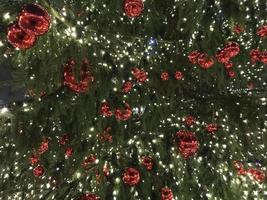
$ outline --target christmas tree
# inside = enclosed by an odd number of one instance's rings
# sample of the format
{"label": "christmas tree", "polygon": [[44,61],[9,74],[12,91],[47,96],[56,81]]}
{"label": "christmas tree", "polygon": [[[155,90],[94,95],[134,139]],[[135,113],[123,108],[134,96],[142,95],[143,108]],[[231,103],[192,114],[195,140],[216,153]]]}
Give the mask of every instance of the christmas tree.
{"label": "christmas tree", "polygon": [[267,77],[267,0],[261,0],[112,0],[56,0],[2,0],[0,4],[1,18],[0,41],[1,63],[9,61],[12,67],[13,81],[13,88],[24,88],[27,92],[24,100],[5,105],[1,110],[0,143],[1,172],[0,191],[0,199],[7,200],[64,199],[89,200],[170,200],[174,199],[185,200],[230,200],[267,199],[266,169],[267,117],[266,101],[267,95],[266,85]]}

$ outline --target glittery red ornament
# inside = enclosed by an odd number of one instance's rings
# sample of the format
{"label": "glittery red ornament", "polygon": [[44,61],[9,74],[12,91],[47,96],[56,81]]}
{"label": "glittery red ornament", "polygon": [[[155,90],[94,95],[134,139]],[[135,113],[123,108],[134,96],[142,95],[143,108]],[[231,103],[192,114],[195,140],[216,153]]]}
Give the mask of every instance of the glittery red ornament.
{"label": "glittery red ornament", "polygon": [[144,5],[143,0],[124,0],[124,1],[123,5],[125,14],[129,17],[138,17],[142,12],[144,8]]}
{"label": "glittery red ornament", "polygon": [[30,164],[33,165],[37,164],[39,161],[39,157],[36,155],[32,155],[29,159]]}
{"label": "glittery red ornament", "polygon": [[178,149],[180,153],[181,153],[185,160],[192,156],[195,155],[199,147],[199,143],[197,139],[197,138],[193,132],[185,131],[180,131],[175,135],[177,135],[179,140],[178,145]]}
{"label": "glittery red ornament", "polygon": [[85,193],[81,195],[79,199],[80,200],[101,200],[100,197],[95,194],[89,193]]}
{"label": "glittery red ornament", "polygon": [[122,87],[122,91],[125,93],[127,93],[132,90],[133,85],[132,82],[128,81],[124,83]]}
{"label": "glittery red ornament", "polygon": [[196,119],[192,116],[187,116],[186,115],[185,120],[186,125],[191,126],[195,124],[196,123]]}
{"label": "glittery red ornament", "polygon": [[206,129],[209,133],[214,134],[218,129],[218,125],[216,124],[208,124],[206,127]]}
{"label": "glittery red ornament", "polygon": [[162,188],[161,191],[161,200],[173,200],[174,199],[172,190],[170,188],[166,187],[164,188]]}
{"label": "glittery red ornament", "polygon": [[116,108],[114,113],[116,118],[119,120],[124,121],[128,120],[131,116],[132,115],[132,111],[129,105],[130,104],[125,103],[125,109],[120,109]]}
{"label": "glittery red ornament", "polygon": [[141,158],[141,162],[149,172],[150,171],[153,169],[153,158],[152,158],[149,156],[144,156]]}
{"label": "glittery red ornament", "polygon": [[69,135],[68,134],[64,134],[61,138],[60,136],[59,143],[62,145],[64,145],[68,143],[69,141]]}
{"label": "glittery red ornament", "polygon": [[196,50],[192,52],[188,55],[188,57],[189,61],[193,64],[196,64],[197,63],[197,59],[198,57],[201,53],[197,50]]}
{"label": "glittery red ornament", "polygon": [[174,75],[175,79],[178,80],[182,80],[183,76],[183,73],[179,71],[176,71]]}
{"label": "glittery red ornament", "polygon": [[39,154],[42,154],[46,152],[49,148],[49,140],[50,139],[46,138],[41,142],[40,146],[38,150]]}
{"label": "glittery red ornament", "polygon": [[22,11],[19,16],[18,21],[19,26],[23,29],[26,33],[36,35],[42,35],[48,31],[50,26],[50,18],[46,10],[39,5],[35,4],[26,4],[22,10]]}
{"label": "glittery red ornament", "polygon": [[79,82],[76,82],[75,75],[74,77],[73,69],[75,65],[75,60],[71,59],[65,64],[64,69],[64,85],[73,91],[79,93],[83,93],[87,92],[91,84],[94,80],[94,78],[91,74],[87,69],[89,65],[89,63],[87,59],[85,59],[82,61],[81,72],[81,78]]}
{"label": "glittery red ornament", "polygon": [[42,176],[44,173],[44,168],[41,166],[39,165],[33,169],[33,174],[38,177]]}
{"label": "glittery red ornament", "polygon": [[231,79],[232,78],[236,77],[236,75],[235,71],[230,70],[229,72],[228,70],[228,75]]}
{"label": "glittery red ornament", "polygon": [[215,56],[218,62],[221,63],[226,64],[224,63],[229,63],[230,57],[228,54],[228,52],[224,49],[220,50],[218,50]]}
{"label": "glittery red ornament", "polygon": [[229,62],[224,64],[224,68],[227,70],[231,69],[233,66],[233,64],[230,60]]}
{"label": "glittery red ornament", "polygon": [[225,50],[229,56],[229,57],[233,57],[239,54],[240,50],[239,44],[237,42],[233,42],[231,41],[227,43],[224,48]]}
{"label": "glittery red ornament", "polygon": [[67,158],[68,158],[72,156],[73,154],[73,148],[69,147],[68,147],[65,152],[66,159]]}
{"label": "glittery red ornament", "polygon": [[105,117],[109,117],[112,116],[112,112],[110,107],[108,103],[109,102],[103,102],[101,105],[101,115]]}
{"label": "glittery red ornament", "polygon": [[259,49],[254,49],[250,51],[250,58],[252,63],[254,64],[258,61],[260,61],[260,57],[261,53]]}
{"label": "glittery red ornament", "polygon": [[264,182],[265,180],[266,175],[263,171],[259,169],[250,168],[247,170],[247,174],[250,176],[256,181],[260,183]]}
{"label": "glittery red ornament", "polygon": [[96,156],[94,155],[90,155],[83,161],[82,166],[86,169],[92,167],[96,162]]}
{"label": "glittery red ornament", "polygon": [[122,176],[122,178],[123,182],[128,185],[133,186],[137,185],[140,181],[140,173],[137,169],[133,168],[129,168],[125,169],[125,170]]}
{"label": "glittery red ornament", "polygon": [[142,84],[143,83],[147,80],[147,72],[143,70],[137,68],[133,68],[131,71],[134,77],[137,81],[138,82]]}
{"label": "glittery red ornament", "polygon": [[265,38],[263,37],[267,36],[267,25],[262,25],[264,26],[259,27],[257,31],[257,35],[262,38]]}
{"label": "glittery red ornament", "polygon": [[169,80],[169,74],[166,72],[162,72],[161,74],[161,78],[164,82],[165,81]]}
{"label": "glittery red ornament", "polygon": [[21,29],[18,25],[19,24],[13,24],[8,27],[8,29],[7,38],[9,42],[10,43],[15,47],[21,49],[25,49],[30,48],[35,45],[35,43],[37,39],[35,35],[26,33],[26,32]]}
{"label": "glittery red ornament", "polygon": [[200,54],[199,55],[197,59],[197,61],[201,68],[206,69],[207,69],[211,68],[214,64],[214,60],[211,58],[209,58],[207,54],[202,53]]}
{"label": "glittery red ornament", "polygon": [[243,33],[245,29],[243,28],[245,27],[243,27],[239,24],[235,25],[233,28],[233,32],[237,33],[238,34],[242,33],[242,31]]}
{"label": "glittery red ornament", "polygon": [[260,55],[260,61],[264,63],[265,64],[267,64],[267,51],[262,51]]}

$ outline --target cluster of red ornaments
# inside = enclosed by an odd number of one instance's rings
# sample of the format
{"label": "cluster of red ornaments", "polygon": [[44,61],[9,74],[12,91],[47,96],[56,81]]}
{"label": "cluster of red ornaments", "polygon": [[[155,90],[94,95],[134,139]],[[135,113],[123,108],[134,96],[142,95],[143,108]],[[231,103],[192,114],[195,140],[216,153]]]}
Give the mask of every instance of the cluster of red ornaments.
{"label": "cluster of red ornaments", "polygon": [[[180,71],[176,71],[174,74],[174,78],[177,80],[182,80],[184,76],[182,72]],[[162,72],[161,75],[161,79],[164,81],[166,81],[170,79],[170,76],[168,72]]]}
{"label": "cluster of red ornaments", "polygon": [[[125,121],[129,119],[131,117],[132,113],[132,111],[130,105],[127,103],[125,103],[125,108],[123,109],[116,108],[114,111],[114,114],[117,119],[121,121]],[[112,112],[109,104],[107,103],[109,102],[103,102],[101,105],[101,113],[103,117],[111,117],[113,114],[113,112]]]}
{"label": "cluster of red ornaments", "polygon": [[144,8],[144,5],[143,0],[124,0],[123,5],[124,11],[127,16],[131,18],[137,17],[140,16]]}
{"label": "cluster of red ornaments", "polygon": [[251,61],[254,65],[257,62],[261,62],[265,64],[267,64],[267,51],[261,51],[258,49],[254,49],[250,51],[250,55]]}
{"label": "cluster of red ornaments", "polygon": [[208,55],[197,50],[196,50],[192,52],[188,55],[188,57],[189,61],[193,64],[198,64],[201,68],[205,69],[209,69],[210,68],[214,65],[214,61],[213,58],[209,57]]}
{"label": "cluster of red ornaments", "polygon": [[87,92],[91,84],[94,80],[94,78],[88,70],[89,64],[89,63],[87,59],[85,59],[82,61],[81,72],[80,71],[81,78],[79,82],[77,82],[73,72],[73,69],[76,64],[75,60],[73,59],[69,59],[69,61],[65,64],[64,69],[64,85],[70,89],[71,90],[77,93],[83,93]]}
{"label": "cluster of red ornaments", "polygon": [[49,29],[50,25],[50,17],[46,10],[39,5],[35,4],[26,4],[23,8],[19,16],[18,17],[18,21],[10,25],[8,28],[7,38],[10,43],[15,47],[21,49],[25,49],[29,48],[33,46],[37,40],[37,37],[42,35],[46,33]]}
{"label": "cluster of red ornaments", "polygon": [[246,175],[250,177],[256,181],[260,183],[264,182],[266,177],[266,174],[262,170],[254,168],[248,168],[246,171],[242,163],[240,162],[235,161],[234,164],[234,166],[237,171],[238,175]]}

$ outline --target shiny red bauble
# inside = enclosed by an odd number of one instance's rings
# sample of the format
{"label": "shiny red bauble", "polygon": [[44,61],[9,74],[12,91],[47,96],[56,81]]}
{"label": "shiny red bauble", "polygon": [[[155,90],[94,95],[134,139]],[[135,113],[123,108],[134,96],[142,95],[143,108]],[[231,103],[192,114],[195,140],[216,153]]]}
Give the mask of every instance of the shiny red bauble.
{"label": "shiny red bauble", "polygon": [[137,185],[140,181],[140,173],[137,169],[133,168],[128,168],[123,172],[122,179],[123,181],[126,185],[133,186]]}

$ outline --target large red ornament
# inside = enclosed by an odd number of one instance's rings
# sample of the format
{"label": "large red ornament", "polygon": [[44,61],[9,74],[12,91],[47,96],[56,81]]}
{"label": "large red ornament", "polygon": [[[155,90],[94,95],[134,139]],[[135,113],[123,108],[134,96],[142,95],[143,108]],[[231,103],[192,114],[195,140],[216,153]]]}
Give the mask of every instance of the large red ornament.
{"label": "large red ornament", "polygon": [[38,150],[39,154],[43,154],[45,152],[49,149],[49,140],[50,139],[46,138],[41,142],[39,149]]}
{"label": "large red ornament", "polygon": [[131,116],[132,115],[132,111],[129,105],[130,104],[125,103],[125,109],[120,109],[116,108],[114,113],[116,118],[119,120],[124,121],[128,120]]}
{"label": "large red ornament", "polygon": [[144,5],[143,0],[124,0],[123,7],[124,7],[124,11],[128,17],[138,17],[142,12],[144,8]]}
{"label": "large red ornament", "polygon": [[39,5],[35,4],[26,4],[22,10],[22,11],[19,16],[18,21],[18,23],[22,30],[24,30],[26,33],[39,36],[40,35],[42,35],[48,31],[50,26],[50,19],[49,15],[46,10]]}
{"label": "large red ornament", "polygon": [[162,80],[165,81],[169,80],[169,74],[166,72],[162,72],[161,77]]}
{"label": "large red ornament", "polygon": [[101,200],[100,197],[94,194],[90,193],[85,193],[80,196],[79,200]]}
{"label": "large red ornament", "polygon": [[137,68],[133,68],[131,71],[134,77],[137,81],[137,82],[141,83],[141,84],[147,80],[147,72],[141,69]]}
{"label": "large red ornament", "polygon": [[20,49],[24,49],[31,48],[35,43],[37,39],[35,35],[26,33],[26,32],[21,29],[18,25],[19,24],[13,24],[8,27],[8,29],[7,38],[9,42],[10,43],[15,47]]}
{"label": "large red ornament", "polygon": [[216,124],[208,124],[206,127],[206,129],[209,133],[214,134],[218,129],[218,125]]}
{"label": "large red ornament", "polygon": [[197,63],[197,59],[198,57],[201,53],[197,50],[196,50],[192,52],[188,55],[188,57],[189,61],[193,64],[196,64]]}
{"label": "large red ornament", "polygon": [[112,116],[112,112],[110,107],[108,103],[109,102],[103,102],[101,105],[101,112],[102,116],[107,117],[108,117]]}
{"label": "large red ornament", "polygon": [[128,93],[130,90],[131,92],[131,90],[133,86],[132,82],[128,81],[124,83],[122,87],[122,91],[125,93]]}
{"label": "large red ornament", "polygon": [[198,56],[197,61],[201,68],[205,69],[209,69],[210,68],[214,65],[214,61],[213,59],[208,57],[209,56],[203,53],[202,53]]}
{"label": "large red ornament", "polygon": [[125,170],[122,176],[122,178],[123,182],[128,185],[133,186],[137,185],[140,181],[140,173],[137,169],[133,168],[129,168],[125,169]]}
{"label": "large red ornament", "polygon": [[263,37],[267,36],[267,25],[262,25],[264,26],[259,27],[257,31],[257,35],[262,38],[265,38]]}
{"label": "large red ornament", "polygon": [[38,177],[42,176],[44,173],[44,168],[43,167],[39,165],[40,166],[35,167],[33,170],[33,174]]}
{"label": "large red ornament", "polygon": [[171,189],[167,187],[163,188],[161,190],[161,200],[173,200],[174,198],[173,197],[173,193]]}
{"label": "large red ornament", "polygon": [[144,156],[141,158],[141,162],[149,172],[150,171],[153,169],[153,158],[152,158],[149,156]]}
{"label": "large red ornament", "polygon": [[192,156],[195,155],[199,147],[199,143],[197,139],[197,138],[193,132],[185,131],[180,131],[175,134],[177,135],[179,140],[178,143],[178,149],[184,158],[187,159]]}
{"label": "large red ornament", "polygon": [[183,73],[179,71],[176,71],[174,75],[175,79],[178,80],[182,80],[183,78]]}
{"label": "large red ornament", "polygon": [[82,63],[81,72],[81,78],[79,82],[77,82],[73,73],[73,67],[76,65],[75,60],[71,59],[65,64],[64,69],[64,85],[66,86],[73,91],[79,93],[86,93],[89,88],[91,83],[93,82],[94,78],[91,74],[87,69],[89,65],[89,63],[87,59],[84,59]]}

